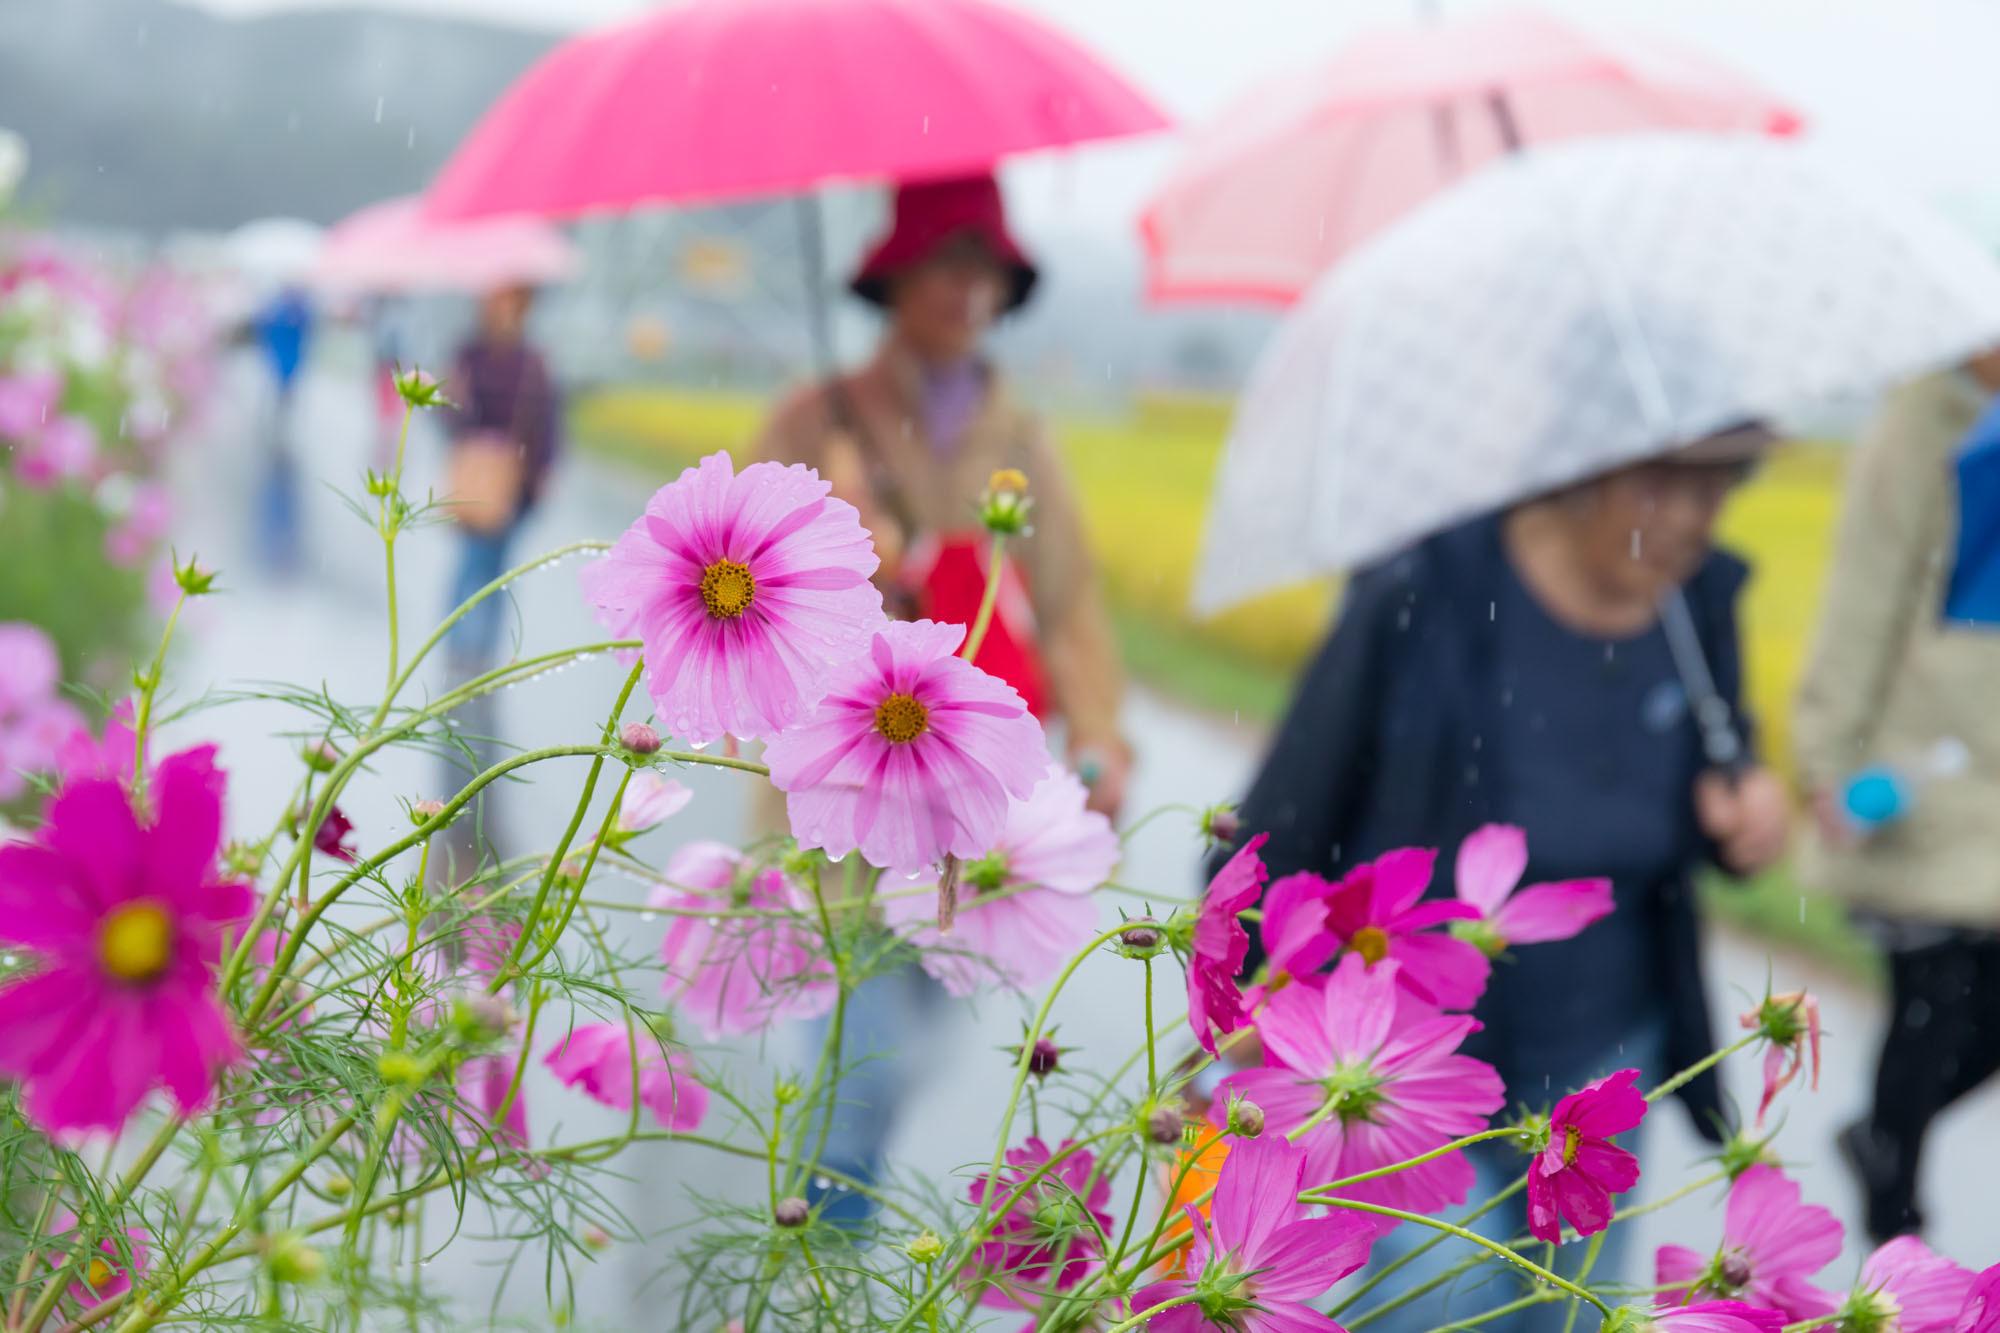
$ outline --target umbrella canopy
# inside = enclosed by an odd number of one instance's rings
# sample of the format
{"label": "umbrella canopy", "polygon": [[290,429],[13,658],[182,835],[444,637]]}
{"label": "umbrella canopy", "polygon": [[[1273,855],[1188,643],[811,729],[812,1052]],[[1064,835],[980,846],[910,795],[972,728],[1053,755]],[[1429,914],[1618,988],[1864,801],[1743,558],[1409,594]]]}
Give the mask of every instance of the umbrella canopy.
{"label": "umbrella canopy", "polygon": [[369,292],[407,292],[433,290],[485,291],[512,285],[536,286],[568,280],[581,266],[576,248],[548,221],[530,216],[493,217],[457,222],[437,222],[423,216],[421,199],[411,196],[385,201],[360,210],[332,228],[309,274],[314,285],[335,290]]}
{"label": "umbrella canopy", "polygon": [[1157,130],[1167,121],[1147,98],[1080,46],[1046,24],[987,0],[695,0],[564,43],[527,72],[480,121],[444,168],[427,198],[430,214],[446,218],[521,211],[568,216],[656,203],[684,203],[803,191],[827,180],[858,178],[922,179],[981,171],[1006,154]]}
{"label": "umbrella canopy", "polygon": [[1445,23],[1379,31],[1348,44],[1331,60],[1287,82],[1259,88],[1195,132],[1181,161],[1141,215],[1152,299],[1291,302],[1338,258],[1441,188],[1519,146],[1576,137],[1660,130],[1748,130],[1790,135],[1802,124],[1797,114],[1739,74],[1660,40],[1587,31],[1533,10],[1492,11]]}
{"label": "umbrella canopy", "polygon": [[1366,561],[1466,517],[1536,495],[1747,420],[1776,421],[1836,394],[1870,391],[2000,341],[2000,267],[1949,225],[1846,175],[1803,146],[1749,136],[1647,135],[1531,150],[1441,196],[1330,272],[1285,323],[1253,372],[1222,457],[1194,596],[1209,611],[1281,582]]}

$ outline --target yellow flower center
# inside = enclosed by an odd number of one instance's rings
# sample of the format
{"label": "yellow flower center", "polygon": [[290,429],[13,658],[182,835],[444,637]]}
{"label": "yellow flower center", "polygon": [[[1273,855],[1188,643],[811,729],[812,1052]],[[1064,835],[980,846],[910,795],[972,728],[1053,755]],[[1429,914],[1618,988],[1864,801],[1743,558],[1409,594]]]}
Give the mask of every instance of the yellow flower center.
{"label": "yellow flower center", "polygon": [[874,725],[877,732],[894,745],[912,741],[929,729],[927,708],[909,693],[897,692],[887,696],[877,705],[874,715]]}
{"label": "yellow flower center", "polygon": [[1562,1160],[1565,1168],[1573,1166],[1577,1157],[1581,1134],[1578,1126],[1570,1125],[1565,1127]]}
{"label": "yellow flower center", "polygon": [[1028,479],[1021,470],[1009,468],[1002,468],[991,473],[988,484],[988,490],[995,492],[1006,492],[1025,493],[1028,487]]}
{"label": "yellow flower center", "polygon": [[165,910],[155,901],[140,899],[121,905],[106,917],[101,928],[99,942],[100,959],[106,971],[115,978],[134,983],[150,982],[165,971],[170,960],[173,934],[172,922]]}
{"label": "yellow flower center", "polygon": [[1355,931],[1349,942],[1351,948],[1371,966],[1383,960],[1389,954],[1389,935],[1381,928],[1374,926],[1365,926]]}
{"label": "yellow flower center", "polygon": [[756,593],[755,578],[747,565],[725,559],[713,562],[704,569],[699,586],[700,597],[710,616],[717,619],[735,619],[744,614],[754,601]]}
{"label": "yellow flower center", "polygon": [[114,1275],[114,1269],[103,1257],[93,1257],[86,1266],[84,1275],[87,1283],[95,1291],[101,1291]]}

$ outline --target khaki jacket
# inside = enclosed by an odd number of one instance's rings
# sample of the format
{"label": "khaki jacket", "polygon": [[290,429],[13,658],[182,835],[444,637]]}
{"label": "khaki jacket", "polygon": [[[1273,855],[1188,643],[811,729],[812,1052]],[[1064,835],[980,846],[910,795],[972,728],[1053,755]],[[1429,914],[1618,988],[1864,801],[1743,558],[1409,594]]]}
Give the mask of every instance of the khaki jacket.
{"label": "khaki jacket", "polygon": [[[976,531],[975,505],[995,469],[1016,468],[1029,479],[1031,534],[1008,543],[1028,588],[1051,702],[1067,725],[1070,748],[1125,751],[1117,726],[1123,679],[1079,509],[1065,471],[1037,417],[1012,399],[997,375],[989,375],[989,390],[955,450],[943,456],[920,434],[919,371],[912,358],[887,342],[872,362],[840,380],[848,409],[863,427],[859,433],[841,429],[826,385],[809,386],[789,396],[768,422],[756,448],[757,457],[812,466],[833,484],[835,494],[857,506],[884,562],[877,582],[890,586],[906,534]],[[900,514],[886,497],[891,490],[900,498]]]}
{"label": "khaki jacket", "polygon": [[1939,741],[1962,741],[1970,760],[1957,776],[1920,778],[1909,816],[1845,851],[1828,846],[1814,830],[1802,850],[1800,870],[1807,880],[1860,906],[1898,917],[1980,927],[2000,924],[2000,629],[1947,625],[1940,614],[1957,531],[1956,450],[1987,403],[1986,397],[1964,373],[1946,372],[1917,381],[1892,394],[1852,461],[1823,610],[1797,700],[1794,732],[1801,777],[1809,789],[1838,792],[1852,772],[1871,763],[1921,767]]}

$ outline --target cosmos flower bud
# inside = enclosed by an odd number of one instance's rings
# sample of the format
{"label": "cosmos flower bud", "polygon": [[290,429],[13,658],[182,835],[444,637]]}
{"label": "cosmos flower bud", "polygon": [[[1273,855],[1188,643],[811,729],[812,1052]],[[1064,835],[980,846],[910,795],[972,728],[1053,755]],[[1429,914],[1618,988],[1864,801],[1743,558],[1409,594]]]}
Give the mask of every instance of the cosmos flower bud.
{"label": "cosmos flower bud", "polygon": [[774,1210],[774,1219],[779,1227],[796,1228],[805,1225],[810,1216],[810,1204],[804,1199],[797,1196],[789,1196],[778,1201]]}
{"label": "cosmos flower bud", "polygon": [[1173,1145],[1182,1141],[1186,1117],[1180,1107],[1167,1103],[1160,1103],[1149,1111],[1146,1118],[1146,1132],[1152,1142],[1162,1145]]}
{"label": "cosmos flower bud", "polygon": [[394,1085],[412,1085],[422,1080],[425,1071],[423,1063],[406,1051],[386,1050],[377,1055],[377,1071],[385,1082]]}
{"label": "cosmos flower bud", "polygon": [[483,993],[455,999],[452,1011],[453,1029],[469,1044],[482,1044],[502,1038],[512,1029],[516,1020],[515,1011],[507,1001],[495,995]]}
{"label": "cosmos flower bud", "polygon": [[1228,1108],[1228,1128],[1230,1133],[1247,1138],[1254,1138],[1262,1134],[1265,1127],[1265,1112],[1255,1103],[1239,1096],[1231,1099]]}
{"label": "cosmos flower bud", "polygon": [[322,1252],[293,1232],[273,1238],[267,1254],[267,1265],[273,1277],[280,1283],[307,1284],[315,1282],[324,1276],[326,1264]]}
{"label": "cosmos flower bud", "polygon": [[979,518],[988,531],[1003,535],[1017,535],[1028,530],[1028,513],[1033,501],[1027,494],[1028,479],[1020,470],[1008,468],[993,472],[979,504]]}
{"label": "cosmos flower bud", "polygon": [[351,1179],[344,1174],[336,1172],[326,1178],[323,1184],[323,1190],[329,1196],[335,1199],[343,1199],[352,1192],[353,1185]]}
{"label": "cosmos flower bud", "polygon": [[425,798],[412,803],[410,808],[413,822],[419,825],[426,823],[444,813],[446,803],[434,798]]}
{"label": "cosmos flower bud", "polygon": [[1157,922],[1149,918],[1137,918],[1118,937],[1120,945],[1134,957],[1150,956],[1162,947],[1164,939]]}
{"label": "cosmos flower bud", "polygon": [[172,557],[172,570],[175,583],[186,596],[193,597],[205,595],[212,592],[217,573],[198,565],[198,558],[192,555],[185,563],[179,561],[177,555]]}
{"label": "cosmos flower bud", "polygon": [[662,742],[657,730],[648,724],[637,722],[631,722],[624,725],[620,733],[620,743],[627,750],[638,755],[652,755],[660,750]]}
{"label": "cosmos flower bud", "polygon": [[315,773],[327,773],[332,771],[342,757],[341,752],[328,741],[320,740],[308,744],[301,750],[301,756],[306,765]]}
{"label": "cosmos flower bud", "polygon": [[591,1225],[586,1227],[582,1234],[583,1243],[589,1248],[595,1251],[605,1251],[612,1245],[612,1238],[602,1227]]}
{"label": "cosmos flower bud", "polygon": [[1201,826],[1204,836],[1214,843],[1225,846],[1234,845],[1241,832],[1240,820],[1234,807],[1226,803],[1205,809],[1201,818]]}
{"label": "cosmos flower bud", "polygon": [[1057,1070],[1060,1062],[1060,1051],[1055,1042],[1049,1037],[1043,1035],[1034,1042],[1029,1058],[1028,1066],[1029,1072],[1041,1080]]}
{"label": "cosmos flower bud", "polygon": [[906,1244],[904,1248],[907,1255],[915,1262],[922,1264],[932,1263],[943,1254],[944,1244],[941,1238],[929,1230],[924,1230]]}
{"label": "cosmos flower bud", "polygon": [[394,376],[394,383],[399,394],[405,403],[412,408],[421,408],[441,406],[450,407],[456,405],[442,392],[442,387],[435,376],[417,367],[406,370],[398,369]]}

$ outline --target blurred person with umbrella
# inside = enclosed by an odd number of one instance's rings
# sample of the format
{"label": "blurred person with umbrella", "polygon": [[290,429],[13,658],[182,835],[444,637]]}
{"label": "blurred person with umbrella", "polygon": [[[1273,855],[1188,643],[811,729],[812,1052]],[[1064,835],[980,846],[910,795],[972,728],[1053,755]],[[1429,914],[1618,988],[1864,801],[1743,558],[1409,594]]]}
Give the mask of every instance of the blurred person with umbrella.
{"label": "blurred person with umbrella", "polygon": [[[896,191],[891,227],[866,256],[850,282],[852,292],[884,312],[884,333],[874,358],[859,370],[807,387],[778,408],[757,445],[760,457],[811,465],[860,511],[884,562],[878,576],[893,614],[970,624],[983,597],[992,550],[971,503],[998,471],[1024,476],[1033,502],[1030,533],[1003,557],[997,608],[976,662],[1018,690],[1036,714],[1064,722],[1071,761],[1090,789],[1091,806],[1115,817],[1123,797],[1132,752],[1118,729],[1122,676],[1078,507],[1060,458],[1037,417],[1013,398],[981,347],[995,320],[1023,305],[1037,284],[1037,271],[1007,227],[999,186],[989,174],[905,184]],[[845,1033],[855,1068],[843,1078],[825,1160],[860,1180],[878,1179],[898,1106],[914,1074],[912,1046],[943,999],[941,987],[912,965],[862,982],[848,1003]],[[868,1216],[867,1200],[848,1194],[832,1203],[828,1215],[847,1222]]]}
{"label": "blurred person with umbrella", "polygon": [[1927,1129],[1937,1115],[2000,1071],[2000,891],[1993,883],[1995,809],[2000,809],[2000,730],[1992,704],[2000,669],[2000,351],[1987,351],[1892,394],[1853,458],[1820,620],[1797,699],[1794,733],[1800,775],[1817,818],[1801,864],[1801,877],[1851,903],[1862,927],[1887,953],[1891,1006],[1868,1114],[1841,1134],[1841,1151],[1862,1187],[1867,1232],[1877,1242],[1924,1227],[1916,1193]]}
{"label": "blurred person with umbrella", "polygon": [[[1741,695],[1735,600],[1747,571],[1711,545],[1716,514],[1787,413],[1841,391],[1868,390],[1955,359],[2000,333],[2000,270],[1946,227],[1860,188],[1801,148],[1766,139],[1662,134],[1564,145],[1517,155],[1446,193],[1332,269],[1287,322],[1253,375],[1223,457],[1195,595],[1209,609],[1309,572],[1355,567],[1337,625],[1306,677],[1240,812],[1243,837],[1263,832],[1274,877],[1305,869],[1332,877],[1399,845],[1442,848],[1436,892],[1451,892],[1451,853],[1478,826],[1501,821],[1526,830],[1528,881],[1610,876],[1616,909],[1579,937],[1499,962],[1478,1012],[1486,1028],[1466,1046],[1501,1070],[1511,1100],[1541,1107],[1594,1076],[1636,1065],[1650,1083],[1712,1050],[1691,876],[1704,861],[1753,872],[1783,853],[1790,811],[1782,784],[1755,760]],[[1389,1315],[1390,1327],[1427,1328],[1492,1302],[1448,1290]],[[1702,1133],[1720,1135],[1724,1111],[1712,1073],[1679,1090]],[[1518,1158],[1474,1152],[1483,1198],[1519,1172]],[[1377,1244],[1377,1264],[1405,1255],[1423,1239],[1398,1230]],[[1498,1207],[1479,1224],[1498,1237],[1520,1229],[1520,1210]],[[1451,1262],[1436,1249],[1402,1270],[1414,1285]],[[1616,1271],[1623,1229],[1609,1233],[1600,1262]]]}

